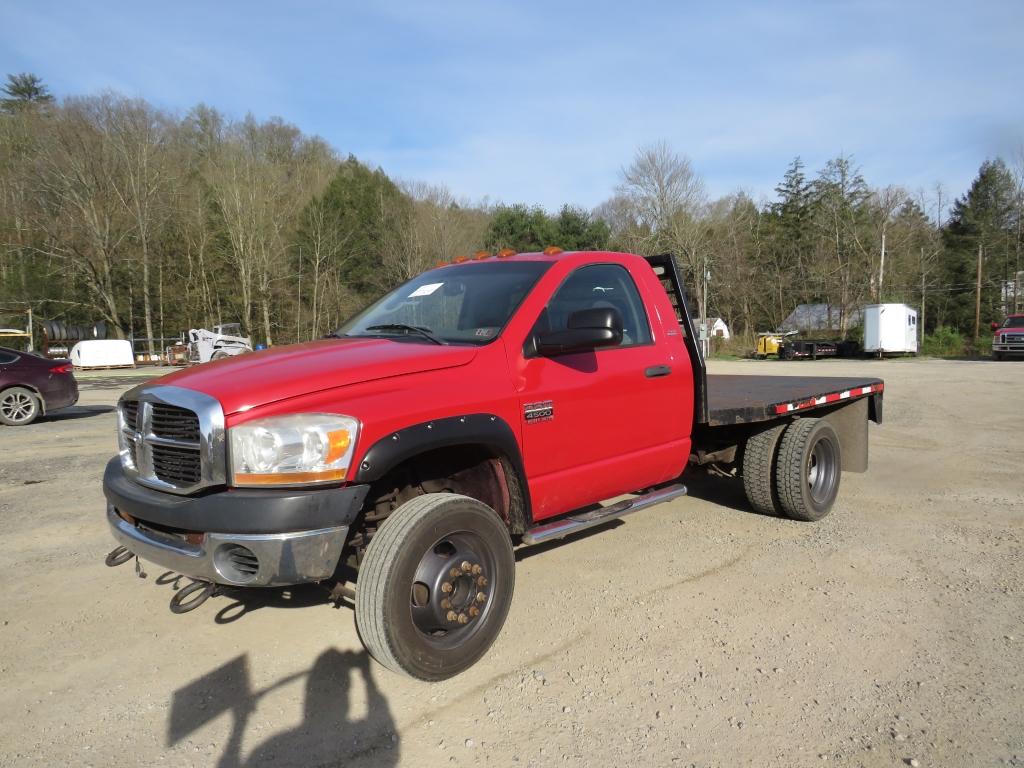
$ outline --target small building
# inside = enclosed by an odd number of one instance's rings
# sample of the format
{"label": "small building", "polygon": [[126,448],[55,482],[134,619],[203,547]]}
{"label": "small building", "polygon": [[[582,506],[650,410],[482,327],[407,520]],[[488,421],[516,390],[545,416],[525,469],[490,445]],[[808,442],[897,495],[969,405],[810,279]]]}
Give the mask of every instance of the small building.
{"label": "small building", "polygon": [[718,317],[710,318],[709,316],[708,320],[709,332],[709,336],[727,339],[731,339],[731,334],[728,326],[722,318]]}
{"label": "small building", "polygon": [[889,303],[868,305],[864,307],[864,338],[863,349],[865,353],[881,354],[916,354],[918,350],[918,336],[917,311],[905,304]]}

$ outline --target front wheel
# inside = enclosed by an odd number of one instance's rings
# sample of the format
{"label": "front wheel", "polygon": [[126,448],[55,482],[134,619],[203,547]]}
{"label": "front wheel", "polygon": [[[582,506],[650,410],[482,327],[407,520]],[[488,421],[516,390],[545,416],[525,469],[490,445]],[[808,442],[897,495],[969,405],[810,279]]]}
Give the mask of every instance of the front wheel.
{"label": "front wheel", "polygon": [[427,494],[407,502],[390,515],[367,547],[356,584],[356,623],[361,640],[372,657],[390,669],[426,681],[444,680],[465,670],[481,658],[499,634],[507,615],[513,594],[515,561],[510,536],[504,523],[492,509],[473,498],[449,493]]}
{"label": "front wheel", "polygon": [[39,400],[31,390],[21,387],[13,387],[0,392],[0,423],[10,426],[22,426],[32,423],[39,415],[41,410]]}
{"label": "front wheel", "polygon": [[1002,361],[1003,359],[1003,352],[993,351],[992,356],[995,361]]}

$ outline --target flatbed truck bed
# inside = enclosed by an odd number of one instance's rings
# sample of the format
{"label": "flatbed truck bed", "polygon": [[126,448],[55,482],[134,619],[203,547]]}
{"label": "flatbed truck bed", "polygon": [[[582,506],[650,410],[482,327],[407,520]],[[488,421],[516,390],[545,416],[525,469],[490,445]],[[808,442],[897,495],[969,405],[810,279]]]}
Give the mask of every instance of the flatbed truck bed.
{"label": "flatbed truck bed", "polygon": [[723,426],[768,421],[799,411],[837,404],[882,392],[884,385],[880,379],[860,377],[823,377],[707,374],[707,426]]}

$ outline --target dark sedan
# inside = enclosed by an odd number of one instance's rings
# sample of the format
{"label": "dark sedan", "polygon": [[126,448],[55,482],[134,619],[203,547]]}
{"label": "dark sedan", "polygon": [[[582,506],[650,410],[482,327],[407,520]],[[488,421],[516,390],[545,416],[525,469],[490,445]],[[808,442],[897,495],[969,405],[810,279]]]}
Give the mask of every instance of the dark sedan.
{"label": "dark sedan", "polygon": [[42,414],[76,404],[79,395],[72,364],[66,360],[51,360],[33,353],[20,352],[0,346],[0,425],[19,426],[29,424]]}

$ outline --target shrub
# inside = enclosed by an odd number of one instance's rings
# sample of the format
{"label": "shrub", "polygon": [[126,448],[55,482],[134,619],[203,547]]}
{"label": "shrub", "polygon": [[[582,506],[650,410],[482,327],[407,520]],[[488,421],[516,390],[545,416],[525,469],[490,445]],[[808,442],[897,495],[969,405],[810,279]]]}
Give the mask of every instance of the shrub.
{"label": "shrub", "polygon": [[964,339],[958,331],[946,327],[938,326],[933,333],[924,337],[921,352],[925,355],[936,357],[957,357],[964,356],[967,351]]}

